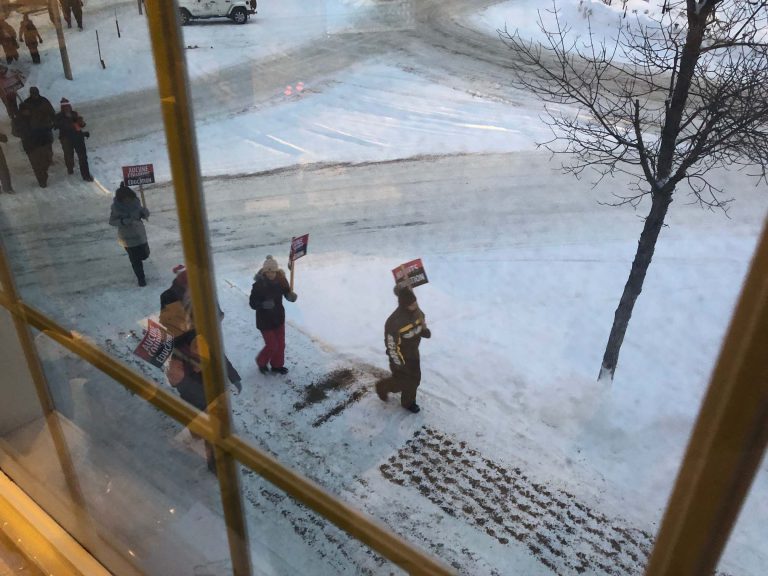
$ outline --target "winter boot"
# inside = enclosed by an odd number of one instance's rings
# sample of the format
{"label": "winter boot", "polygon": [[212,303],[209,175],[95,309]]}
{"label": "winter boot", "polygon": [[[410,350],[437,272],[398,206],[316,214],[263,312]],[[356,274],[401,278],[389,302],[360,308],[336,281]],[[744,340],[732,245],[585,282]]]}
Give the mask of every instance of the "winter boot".
{"label": "winter boot", "polygon": [[271,370],[272,372],[277,373],[284,375],[288,373],[289,370],[285,367],[281,367],[275,368],[277,367],[272,367]]}
{"label": "winter boot", "polygon": [[414,402],[409,406],[405,408],[412,413],[416,414],[420,412],[420,407]]}
{"label": "winter boot", "polygon": [[377,381],[375,386],[377,395],[382,401],[387,402],[388,398],[388,392],[384,389],[383,384],[383,380]]}
{"label": "winter boot", "polygon": [[261,374],[268,374],[269,370],[266,366],[260,366],[258,367]]}

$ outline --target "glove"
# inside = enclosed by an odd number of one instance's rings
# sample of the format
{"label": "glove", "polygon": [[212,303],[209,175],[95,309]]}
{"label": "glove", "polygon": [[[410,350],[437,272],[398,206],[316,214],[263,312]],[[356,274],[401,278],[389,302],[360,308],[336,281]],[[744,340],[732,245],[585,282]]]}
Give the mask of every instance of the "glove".
{"label": "glove", "polygon": [[90,132],[88,131],[83,131],[82,133],[85,138],[89,138],[90,136]]}
{"label": "glove", "polygon": [[285,295],[286,300],[287,300],[290,302],[295,302],[297,299],[297,294],[293,292],[289,292],[289,293]]}
{"label": "glove", "polygon": [[420,334],[422,338],[427,338],[427,339],[431,338],[431,332],[428,328],[424,328],[421,332],[421,334]]}

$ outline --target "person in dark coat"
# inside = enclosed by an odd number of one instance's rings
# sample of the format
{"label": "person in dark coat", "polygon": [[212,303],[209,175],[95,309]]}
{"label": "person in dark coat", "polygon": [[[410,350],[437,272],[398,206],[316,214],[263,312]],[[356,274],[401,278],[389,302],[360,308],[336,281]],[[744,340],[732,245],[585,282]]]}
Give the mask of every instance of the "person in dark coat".
{"label": "person in dark coat", "polygon": [[73,110],[71,104],[66,98],[62,98],[60,104],[60,112],[54,116],[54,128],[59,131],[59,138],[68,175],[74,173],[74,155],[77,154],[80,173],[84,181],[94,181],[89,168],[85,139],[89,137],[90,133],[84,130],[86,124],[82,116],[77,112]]}
{"label": "person in dark coat", "polygon": [[255,275],[249,301],[250,307],[256,311],[256,324],[264,339],[265,345],[256,358],[256,362],[261,373],[266,374],[269,370],[267,366],[271,365],[271,371],[281,374],[286,374],[289,370],[284,366],[285,344],[285,312],[283,304],[283,297],[290,302],[296,302],[297,295],[292,291],[283,271],[279,269],[277,261],[269,254],[264,262],[260,271]]}
{"label": "person in dark coat", "polygon": [[151,255],[147,240],[146,231],[142,220],[147,219],[150,213],[148,209],[142,206],[140,201],[133,190],[121,182],[119,187],[116,191],[110,214],[109,224],[118,228],[118,241],[128,254],[133,269],[140,287],[146,286],[143,262]]}
{"label": "person in dark coat", "polygon": [[44,188],[47,186],[48,174],[48,169],[52,163],[53,153],[52,149],[53,135],[52,131],[55,112],[50,102],[44,97],[40,95],[38,88],[33,86],[29,91],[29,97],[25,99],[19,108],[19,113],[14,120],[14,127],[21,139],[23,147],[28,156],[36,177],[40,186]]}
{"label": "person in dark coat", "polygon": [[79,30],[83,30],[82,15],[82,7],[83,3],[82,0],[60,0],[61,8],[68,28],[72,28],[72,15],[74,15]]}
{"label": "person in dark coat", "polygon": [[[183,399],[201,411],[206,411],[208,404],[204,385],[196,331],[194,326],[191,300],[186,269],[181,265],[174,268],[176,275],[170,287],[162,293],[160,298],[161,308],[159,321],[174,338],[174,348],[168,365],[167,376],[170,383]],[[225,355],[228,377],[238,391],[241,391],[240,376]],[[215,473],[215,461],[213,447],[205,441],[206,458],[209,471]],[[219,309],[220,318],[224,313]]]}
{"label": "person in dark coat", "polygon": [[15,60],[19,60],[18,45],[16,38],[16,32],[12,26],[3,18],[0,18],[0,45],[2,45],[6,58],[6,62],[9,64]]}
{"label": "person in dark coat", "polygon": [[[11,177],[3,150],[0,147],[0,186],[1,184],[0,192],[3,192],[13,194],[14,192],[11,181]],[[0,132],[0,142],[5,143],[9,140],[6,135]]]}
{"label": "person in dark coat", "polygon": [[401,393],[401,405],[412,413],[417,413],[421,410],[416,401],[416,394],[421,378],[419,347],[422,338],[431,338],[431,333],[426,324],[425,317],[419,308],[417,299],[412,289],[404,288],[397,291],[398,307],[389,317],[385,324],[385,346],[392,375],[376,382],[376,392],[382,401],[387,401],[389,393]]}
{"label": "person in dark coat", "polygon": [[[194,325],[188,283],[188,278],[186,269],[182,264],[172,269],[176,275],[170,287],[161,294],[161,312],[159,320],[173,337],[179,337],[194,330]],[[225,362],[228,378],[238,391],[241,392],[241,377],[228,358],[225,355]],[[217,304],[218,314],[221,321],[224,317],[224,313]]]}
{"label": "person in dark coat", "polygon": [[[176,389],[183,400],[189,403],[202,412],[206,411],[208,404],[205,393],[200,356],[198,346],[198,338],[193,330],[179,337],[174,339],[174,349],[168,364],[166,375],[172,387]],[[216,465],[213,446],[206,441],[204,443],[208,470],[216,474]],[[193,432],[192,437],[198,438]]]}
{"label": "person in dark coat", "polygon": [[30,19],[28,14],[24,14],[23,19],[19,28],[19,41],[23,41],[29,50],[33,63],[38,64],[41,62],[40,55],[38,51],[38,43],[43,43],[43,40],[32,20]]}

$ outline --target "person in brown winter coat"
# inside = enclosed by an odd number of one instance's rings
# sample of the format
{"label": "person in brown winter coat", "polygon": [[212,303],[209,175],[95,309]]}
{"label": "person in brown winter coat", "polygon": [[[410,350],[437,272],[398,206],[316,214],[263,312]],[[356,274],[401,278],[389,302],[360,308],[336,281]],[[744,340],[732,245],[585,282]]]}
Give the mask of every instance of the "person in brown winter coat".
{"label": "person in brown winter coat", "polygon": [[[200,342],[197,335],[193,318],[191,297],[186,269],[182,264],[173,268],[176,275],[170,288],[163,292],[160,297],[161,310],[159,320],[174,339],[174,349],[168,364],[166,375],[171,386],[175,388],[181,397],[202,412],[206,411],[208,405],[202,375],[202,365],[199,348]],[[228,378],[240,393],[242,388],[240,376],[225,355]],[[206,458],[209,471],[215,473],[215,460],[213,447],[205,441]],[[224,314],[219,307],[219,314],[222,319]]]}
{"label": "person in brown winter coat", "polygon": [[431,338],[431,331],[427,328],[424,314],[419,308],[417,299],[412,289],[407,287],[397,290],[398,307],[388,318],[385,325],[385,346],[392,375],[376,382],[376,391],[381,400],[386,402],[390,393],[401,393],[401,406],[413,413],[417,413],[421,410],[416,401],[416,394],[421,378],[419,347],[422,338]]}
{"label": "person in brown winter coat", "polygon": [[19,28],[19,41],[23,41],[29,50],[33,63],[38,64],[41,62],[40,55],[38,51],[38,43],[43,43],[43,40],[32,20],[30,19],[28,14],[24,14],[23,19]]}
{"label": "person in brown winter coat", "polygon": [[6,62],[9,64],[15,60],[19,60],[18,47],[18,43],[16,39],[16,32],[12,26],[4,19],[0,19],[0,45],[2,45],[6,58]]}
{"label": "person in brown winter coat", "polygon": [[[187,271],[184,265],[178,265],[172,269],[176,275],[169,289],[161,294],[161,312],[159,320],[174,338],[182,336],[188,332],[195,330],[192,311]],[[226,369],[228,378],[238,391],[241,392],[241,377],[225,354]],[[225,314],[217,303],[219,320],[223,320]]]}

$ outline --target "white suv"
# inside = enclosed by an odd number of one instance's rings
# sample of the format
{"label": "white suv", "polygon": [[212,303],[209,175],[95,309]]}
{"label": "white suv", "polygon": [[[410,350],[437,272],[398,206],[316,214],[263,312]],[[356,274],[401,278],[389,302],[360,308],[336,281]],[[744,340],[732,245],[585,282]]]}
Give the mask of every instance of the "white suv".
{"label": "white suv", "polygon": [[257,4],[257,0],[179,0],[180,20],[182,25],[186,25],[193,19],[203,19],[221,17],[229,18],[234,22],[238,24],[243,24],[247,22],[249,16],[256,13]]}

